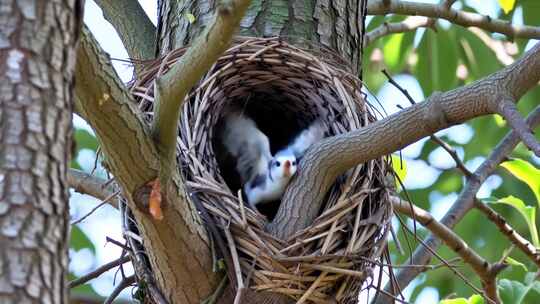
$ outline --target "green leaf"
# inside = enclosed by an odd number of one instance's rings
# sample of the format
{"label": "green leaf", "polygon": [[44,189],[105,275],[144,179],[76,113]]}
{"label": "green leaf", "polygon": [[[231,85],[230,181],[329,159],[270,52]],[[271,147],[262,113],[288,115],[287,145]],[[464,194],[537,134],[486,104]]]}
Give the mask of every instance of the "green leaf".
{"label": "green leaf", "polygon": [[513,196],[509,196],[496,200],[487,200],[488,202],[493,203],[505,204],[514,207],[524,218],[529,228],[534,246],[538,247],[540,246],[537,229],[535,225],[535,218],[536,208],[529,206],[525,205],[525,203],[520,199]]}
{"label": "green leaf", "polygon": [[521,299],[526,295],[527,291],[525,286],[521,282],[505,279],[501,279],[498,283],[499,292],[501,299],[504,304],[519,304]]}
{"label": "green leaf", "polygon": [[458,48],[455,40],[455,30],[451,29],[447,31],[441,29],[436,33],[429,30],[426,31],[418,47],[418,63],[415,70],[417,77],[425,95],[428,96],[434,91],[446,91],[454,88],[457,84],[457,79],[456,72],[458,64]]}
{"label": "green leaf", "polygon": [[518,158],[516,158],[509,161],[502,163],[501,166],[507,170],[513,175],[520,180],[526,183],[533,192],[540,207],[540,170],[534,167],[533,165],[526,161]]}
{"label": "green leaf", "polygon": [[448,299],[442,300],[441,299],[440,304],[484,304],[484,300],[482,296],[475,294],[477,295],[473,295],[467,299],[463,298]]}
{"label": "green leaf", "polygon": [[91,241],[81,229],[77,226],[72,225],[71,228],[70,248],[71,248],[77,251],[83,249],[83,248],[87,248],[89,249],[95,254],[96,250],[94,245]]}
{"label": "green leaf", "polygon": [[532,289],[539,293],[540,287],[540,282],[536,280],[536,273],[528,273],[525,278],[526,285],[518,281],[503,279],[499,280],[498,285],[499,292],[502,300],[504,304],[509,303],[513,304],[517,304],[522,303],[528,293]]}
{"label": "green leaf", "polygon": [[98,147],[98,143],[95,137],[90,133],[86,130],[82,129],[76,129],[75,132],[75,139],[77,146],[77,152],[81,149],[89,149],[95,151],[96,151]]}
{"label": "green leaf", "polygon": [[194,23],[196,19],[196,18],[193,14],[189,13],[186,13],[185,16],[188,20],[190,24]]}
{"label": "green leaf", "polygon": [[511,266],[520,267],[526,271],[527,272],[528,270],[525,264],[522,263],[510,257],[507,257],[504,262]]}
{"label": "green leaf", "polygon": [[404,35],[403,33],[398,33],[400,34],[395,34],[390,36],[389,40],[385,43],[383,48],[384,58],[385,63],[389,66],[389,68],[393,70],[398,65],[401,54],[401,43],[403,39]]}
{"label": "green leaf", "polygon": [[503,10],[505,14],[507,14],[511,11],[512,11],[515,5],[516,0],[498,0],[499,4]]}
{"label": "green leaf", "polygon": [[407,173],[407,168],[405,160],[399,158],[401,157],[398,156],[393,154],[391,155],[392,165],[393,169],[397,176],[401,181],[404,181]]}

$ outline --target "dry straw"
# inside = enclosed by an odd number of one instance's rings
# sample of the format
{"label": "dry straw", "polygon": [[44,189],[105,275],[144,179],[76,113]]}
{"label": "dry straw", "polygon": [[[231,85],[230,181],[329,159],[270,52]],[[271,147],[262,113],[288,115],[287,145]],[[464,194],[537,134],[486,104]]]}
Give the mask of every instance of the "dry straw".
{"label": "dry straw", "polygon": [[[302,128],[317,116],[328,125],[330,136],[359,128],[375,120],[371,110],[360,90],[362,82],[349,72],[345,63],[326,50],[302,50],[276,38],[237,38],[233,45],[216,63],[187,98],[182,110],[178,132],[177,153],[181,172],[189,189],[218,228],[220,236],[229,251],[226,255],[235,269],[228,270],[237,287],[248,286],[254,290],[279,292],[288,295],[299,303],[328,303],[332,294],[339,303],[356,303],[361,285],[371,274],[371,269],[382,254],[392,211],[385,182],[388,168],[385,159],[377,159],[358,166],[339,179],[331,190],[320,214],[311,225],[287,240],[278,240],[266,231],[267,218],[245,206],[236,188],[227,184],[215,156],[217,147],[212,141],[223,109],[232,103],[242,103],[246,108],[276,141],[288,130]],[[147,65],[142,76],[132,85],[132,92],[149,122],[152,118],[154,79],[165,73],[183,54],[186,49],[178,49],[171,52],[163,58]],[[126,231],[129,237],[134,231]]]}

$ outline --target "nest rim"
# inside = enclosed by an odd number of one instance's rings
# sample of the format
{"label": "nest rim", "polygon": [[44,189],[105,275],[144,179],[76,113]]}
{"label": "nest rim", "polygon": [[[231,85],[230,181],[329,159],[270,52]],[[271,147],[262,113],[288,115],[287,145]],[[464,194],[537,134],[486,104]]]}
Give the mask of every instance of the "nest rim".
{"label": "nest rim", "polygon": [[[239,267],[242,275],[236,281],[251,277],[247,285],[256,290],[280,292],[298,301],[324,303],[330,294],[336,294],[340,303],[353,303],[364,280],[370,276],[373,262],[381,256],[388,231],[391,207],[388,202],[389,190],[385,185],[387,164],[384,158],[373,160],[349,170],[344,182],[335,185],[329,194],[325,207],[312,224],[286,240],[277,239],[265,231],[266,221],[261,215],[244,205],[241,195],[230,190],[220,174],[212,144],[208,144],[225,103],[221,99],[231,100],[245,94],[245,87],[264,87],[268,82],[272,87],[300,88],[316,113],[326,115],[325,119],[331,126],[332,136],[356,129],[374,121],[375,117],[361,90],[362,83],[351,72],[338,56],[317,57],[317,51],[298,48],[276,37],[268,38],[238,37],[187,98],[183,107],[179,126],[178,157],[187,186],[196,193],[201,205],[212,218],[229,244],[233,244],[232,256],[237,256],[234,267]],[[132,93],[150,122],[153,103],[153,80],[166,72],[184,53],[186,49],[177,49],[145,67],[141,78],[132,84]],[[288,89],[289,100],[300,102],[293,89]],[[243,80],[239,86],[234,85],[237,75]],[[124,224],[124,231],[133,230]],[[327,227],[321,234],[321,227]]]}

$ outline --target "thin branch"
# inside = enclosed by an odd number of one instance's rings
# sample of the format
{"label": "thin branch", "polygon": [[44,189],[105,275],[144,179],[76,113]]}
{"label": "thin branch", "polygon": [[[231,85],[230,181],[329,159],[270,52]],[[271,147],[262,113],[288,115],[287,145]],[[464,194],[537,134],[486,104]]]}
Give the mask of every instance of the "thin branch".
{"label": "thin branch", "polygon": [[[155,81],[155,93],[156,107],[154,111],[155,115],[152,130],[154,137],[157,141],[162,158],[174,164],[177,138],[177,128],[181,107],[185,98],[191,89],[211,67],[228,47],[251,0],[227,0],[219,2],[214,19],[206,28],[182,57],[170,70]],[[171,171],[177,166],[164,167]],[[167,176],[161,176],[162,183]]]}
{"label": "thin branch", "polygon": [[[499,164],[505,160],[519,142],[519,138],[515,131],[510,131],[500,142],[492,152],[467,181],[462,191],[451,208],[440,221],[444,225],[451,229],[457,224],[474,205],[474,201],[477,193],[480,187],[487,178],[497,168]],[[419,246],[415,251],[411,259],[410,264],[428,264],[433,255],[431,251],[425,248],[428,247],[435,251],[440,244],[440,240],[432,234],[425,241],[426,246]],[[401,287],[406,286],[421,272],[416,269],[412,268],[397,272],[397,279]],[[527,122],[532,128],[540,123],[540,107],[537,107],[528,117]],[[388,283],[384,289],[391,292],[391,287]],[[383,300],[376,303],[385,303]]]}
{"label": "thin branch", "polygon": [[69,282],[68,286],[69,288],[73,288],[86,283],[89,281],[98,277],[102,274],[122,264],[126,263],[130,261],[130,256],[126,256],[110,262],[99,267],[93,271],[85,275],[73,280]]}
{"label": "thin branch", "polygon": [[507,223],[505,219],[494,210],[486,204],[479,200],[475,199],[475,207],[486,215],[488,219],[492,221],[498,228],[510,241],[526,255],[540,268],[540,253],[535,246],[517,232]]}
{"label": "thin branch", "polygon": [[[439,238],[451,249],[463,259],[463,261],[470,265],[480,278],[485,287],[495,282],[496,274],[500,272],[499,267],[493,268],[493,265],[484,259],[471,248],[451,229],[435,220],[430,213],[396,196],[390,198],[394,209],[397,211],[410,217],[414,215],[421,224]],[[487,296],[495,302],[499,302],[496,290],[489,286],[486,290]]]}
{"label": "thin branch", "polygon": [[136,276],[132,275],[123,279],[118,286],[116,286],[112,293],[107,298],[104,302],[104,304],[112,304],[113,302],[123,290],[127,288],[136,282],[135,277]]}
{"label": "thin branch", "polygon": [[438,4],[421,3],[413,2],[392,0],[394,1],[374,0],[368,3],[367,12],[371,15],[381,15],[394,14],[414,16],[416,15],[421,16],[444,19],[452,23],[466,27],[474,26],[490,32],[503,34],[511,38],[527,38],[540,39],[540,27],[522,25],[524,26],[514,25],[507,21],[496,19],[476,13],[467,12],[450,8],[453,1],[446,1],[446,3]]}
{"label": "thin branch", "polygon": [[512,128],[518,134],[525,146],[526,146],[538,157],[540,157],[540,143],[536,139],[531,129],[527,124],[519,112],[515,104],[512,99],[508,98],[504,98],[502,102],[499,105],[498,109],[498,113],[505,118],[505,119]]}
{"label": "thin branch", "polygon": [[155,58],[156,32],[156,28],[138,1],[128,0],[95,0],[95,3],[102,9],[104,18],[111,23],[120,37],[131,59],[140,60],[145,60]]}
{"label": "thin branch", "polygon": [[[67,176],[69,187],[73,188],[75,191],[84,194],[89,195],[101,200],[105,200],[106,198],[114,193],[113,187],[107,185],[107,181],[103,179],[76,169],[69,169]],[[116,206],[115,202],[114,204],[115,208]]]}
{"label": "thin branch", "polygon": [[383,24],[366,34],[364,38],[364,47],[377,40],[378,39],[387,35],[412,31],[422,27],[434,28],[435,19],[419,16],[411,16],[400,22],[392,23],[384,22]]}
{"label": "thin branch", "polygon": [[71,223],[71,225],[75,225],[80,223],[86,219],[96,211],[100,208],[106,204],[110,204],[113,205],[111,202],[113,198],[115,198],[119,193],[120,195],[120,190],[118,190],[107,197],[99,204],[91,210],[85,215],[83,216],[79,219]]}
{"label": "thin branch", "polygon": [[[462,160],[459,157],[457,153],[454,148],[453,148],[437,136],[433,134],[429,136],[431,140],[438,144],[441,147],[449,154],[456,164],[456,166],[466,177],[470,177],[472,174],[466,167]],[[416,104],[415,100],[412,97],[407,90],[400,86],[389,74],[386,70],[382,70],[382,73],[387,77],[388,81],[400,91],[409,101],[412,105]]]}

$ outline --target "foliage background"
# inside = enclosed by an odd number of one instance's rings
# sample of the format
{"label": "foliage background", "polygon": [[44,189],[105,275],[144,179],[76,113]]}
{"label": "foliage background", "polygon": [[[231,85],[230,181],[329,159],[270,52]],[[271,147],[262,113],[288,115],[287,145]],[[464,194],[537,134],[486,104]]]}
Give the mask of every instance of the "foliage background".
{"label": "foliage background", "polygon": [[[495,51],[470,30],[440,20],[435,22],[437,31],[426,29],[387,36],[372,43],[365,51],[364,79],[369,90],[372,103],[382,103],[381,112],[390,114],[399,110],[398,106],[407,107],[410,103],[386,79],[381,70],[386,69],[419,102],[436,91],[444,91],[469,83],[503,67]],[[454,163],[442,148],[427,140],[422,140],[402,150],[401,154],[406,170],[405,187],[414,203],[440,219],[455,200],[465,181],[461,173],[453,168]],[[106,244],[105,236],[122,241],[118,212],[109,206],[103,206],[82,223],[74,226],[71,233],[70,270],[72,277],[80,276],[106,262],[119,258],[121,249],[112,244]],[[500,116],[489,116],[437,133],[456,149],[470,171],[476,169],[496,144],[509,130]],[[498,232],[497,228],[476,210],[472,210],[456,227],[456,232],[475,250],[489,261],[500,260],[510,243]],[[417,303],[436,303],[440,299],[451,295],[469,298],[473,291],[450,271],[440,268],[421,275],[404,291],[409,301]],[[518,24],[540,26],[540,0],[519,0],[507,15],[500,7],[500,3],[513,1],[469,0],[456,2],[453,7],[484,14]],[[528,186],[511,175],[507,170],[500,168],[484,184],[479,193],[481,198],[515,196],[536,209],[536,198]],[[95,173],[105,178],[105,172],[96,161],[97,142],[91,130],[81,118],[74,117],[77,152],[71,167],[89,172],[96,168]],[[91,1],[87,1],[85,20],[103,47],[113,58],[126,59],[127,55],[113,29],[101,16],[99,8]],[[507,279],[503,284],[512,285],[513,281],[524,282],[528,272],[538,269],[516,250],[509,255],[523,264],[509,267],[498,278]],[[87,294],[98,297],[108,295],[113,287],[114,271],[109,271],[106,275],[72,291],[76,294]],[[405,233],[398,221],[393,221],[405,254],[400,254],[392,240],[390,246],[394,263],[403,264],[417,245],[412,235]],[[486,34],[491,40],[503,42],[508,55],[516,59],[537,41],[518,39],[512,42],[502,35]],[[521,235],[531,238],[527,224],[516,210],[504,205],[493,205]],[[84,215],[100,202],[73,192],[71,203],[72,222]],[[540,102],[540,87],[529,92],[518,105],[524,116]],[[385,22],[402,21],[405,17],[400,16],[368,17],[368,32]],[[511,156],[523,159],[538,167],[539,161],[521,143]],[[130,66],[116,60],[115,67],[124,81],[128,81],[131,76]],[[153,21],[156,21],[155,1],[139,0]],[[530,292],[523,303],[540,303],[540,292]],[[447,260],[456,255],[443,245],[438,252]],[[472,271],[458,262],[459,269],[469,278],[475,277]],[[427,231],[416,224],[418,237],[426,237]],[[413,230],[412,221],[406,220],[406,224]],[[479,287],[479,280],[472,279],[473,283]],[[131,267],[126,267],[127,274],[132,272]],[[124,297],[129,296],[129,290],[124,292]],[[435,3],[439,1],[416,1]]]}

